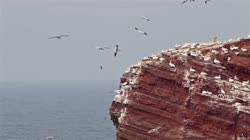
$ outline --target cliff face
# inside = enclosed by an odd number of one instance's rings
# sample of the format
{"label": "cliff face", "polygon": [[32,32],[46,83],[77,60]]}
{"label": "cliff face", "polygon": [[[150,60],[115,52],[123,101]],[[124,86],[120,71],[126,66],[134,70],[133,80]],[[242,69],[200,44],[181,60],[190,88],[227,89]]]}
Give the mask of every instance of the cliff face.
{"label": "cliff face", "polygon": [[120,80],[120,88],[117,92],[110,108],[110,115],[117,129],[117,140],[212,140],[229,140],[250,139],[250,43],[250,39],[243,39],[224,42],[217,41],[208,43],[199,43],[179,45],[174,49],[163,51],[160,54],[145,58],[137,64],[130,67],[122,76]]}

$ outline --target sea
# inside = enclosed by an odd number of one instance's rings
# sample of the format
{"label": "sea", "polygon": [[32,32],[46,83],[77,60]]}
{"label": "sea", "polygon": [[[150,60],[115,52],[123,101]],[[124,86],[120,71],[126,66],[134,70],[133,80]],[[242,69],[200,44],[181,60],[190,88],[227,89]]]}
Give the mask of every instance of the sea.
{"label": "sea", "polygon": [[42,140],[48,136],[57,136],[52,140],[114,140],[116,131],[115,127],[110,119],[109,112],[109,108],[115,95],[114,91],[117,87],[117,82],[113,81],[106,81],[52,81],[6,82],[1,82],[0,87],[0,140]]}

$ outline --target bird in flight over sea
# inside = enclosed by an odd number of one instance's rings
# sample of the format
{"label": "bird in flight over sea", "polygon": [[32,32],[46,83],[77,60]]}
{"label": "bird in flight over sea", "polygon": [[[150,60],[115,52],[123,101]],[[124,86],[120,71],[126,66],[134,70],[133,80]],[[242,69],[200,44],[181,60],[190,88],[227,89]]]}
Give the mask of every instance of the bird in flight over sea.
{"label": "bird in flight over sea", "polygon": [[69,35],[61,35],[57,36],[53,36],[48,38],[49,39],[62,39],[64,37],[69,37]]}
{"label": "bird in flight over sea", "polygon": [[210,1],[212,0],[205,0],[205,4],[206,4]]}
{"label": "bird in flight over sea", "polygon": [[144,16],[142,16],[143,19],[147,21],[150,21],[150,19]]}
{"label": "bird in flight over sea", "polygon": [[[181,4],[183,4],[187,2],[188,0],[184,0]],[[191,2],[194,2],[196,0],[189,0]]]}
{"label": "bird in flight over sea", "polygon": [[94,47],[99,50],[103,50],[110,49],[109,47],[104,47],[96,46],[98,47]]}
{"label": "bird in flight over sea", "polygon": [[141,30],[136,27],[134,29],[140,33],[144,34],[145,35],[149,35],[147,33]]}
{"label": "bird in flight over sea", "polygon": [[116,44],[114,51],[113,49],[114,53],[114,57],[116,57],[119,51],[120,51],[118,47],[118,44]]}
{"label": "bird in flight over sea", "polygon": [[55,138],[57,136],[49,136],[43,139],[44,140],[51,140]]}

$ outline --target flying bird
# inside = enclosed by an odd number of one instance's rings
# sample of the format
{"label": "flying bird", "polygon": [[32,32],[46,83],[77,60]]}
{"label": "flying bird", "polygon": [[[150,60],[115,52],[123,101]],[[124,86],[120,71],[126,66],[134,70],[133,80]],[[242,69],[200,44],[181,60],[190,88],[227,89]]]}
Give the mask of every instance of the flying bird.
{"label": "flying bird", "polygon": [[150,21],[150,19],[144,16],[142,16],[143,19],[147,21]]}
{"label": "flying bird", "polygon": [[180,4],[183,4],[187,2],[189,0],[185,0]]}
{"label": "flying bird", "polygon": [[103,50],[110,49],[109,47],[104,47],[96,46],[98,47],[94,47],[99,50]]}
{"label": "flying bird", "polygon": [[58,36],[54,36],[47,38],[50,39],[55,39],[53,38],[58,39],[62,39],[62,37],[69,37],[69,35],[60,35]]}
{"label": "flying bird", "polygon": [[116,44],[114,51],[113,49],[114,53],[114,57],[116,57],[119,51],[120,51],[118,47],[118,44]]}
{"label": "flying bird", "polygon": [[140,33],[141,33],[145,35],[149,35],[147,33],[141,30],[136,27],[135,26],[135,30],[139,32]]}
{"label": "flying bird", "polygon": [[55,138],[57,136],[49,136],[43,139],[44,140],[51,140]]}
{"label": "flying bird", "polygon": [[206,4],[210,1],[212,0],[205,0],[205,4]]}

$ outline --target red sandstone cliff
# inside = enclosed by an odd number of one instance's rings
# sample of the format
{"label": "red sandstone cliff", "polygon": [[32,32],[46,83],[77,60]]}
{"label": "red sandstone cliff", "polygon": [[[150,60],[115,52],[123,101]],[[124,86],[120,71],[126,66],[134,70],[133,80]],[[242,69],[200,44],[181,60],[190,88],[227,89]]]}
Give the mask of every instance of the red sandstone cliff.
{"label": "red sandstone cliff", "polygon": [[[130,67],[122,76],[120,82],[120,89],[118,90],[110,109],[111,118],[116,126],[117,130],[117,140],[229,140],[250,139],[250,43],[250,39],[242,39],[238,40],[225,42],[216,41],[218,42],[187,44],[178,46],[174,49],[163,51],[157,55],[145,58],[137,64]],[[170,61],[176,66],[170,65]]]}

